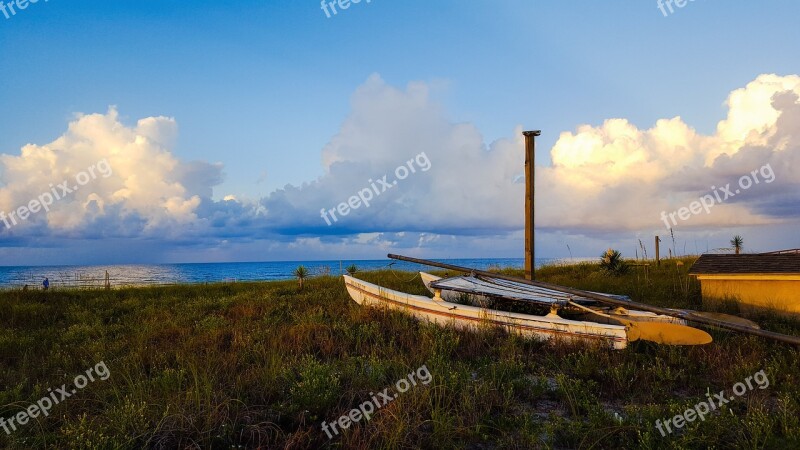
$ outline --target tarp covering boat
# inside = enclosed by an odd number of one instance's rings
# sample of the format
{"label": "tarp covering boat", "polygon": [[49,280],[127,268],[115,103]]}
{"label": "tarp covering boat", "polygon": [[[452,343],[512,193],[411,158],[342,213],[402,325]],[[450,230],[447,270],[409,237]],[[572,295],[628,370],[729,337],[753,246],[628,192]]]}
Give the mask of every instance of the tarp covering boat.
{"label": "tarp covering boat", "polygon": [[[585,306],[594,305],[599,302],[585,297],[573,295],[552,289],[543,288],[517,282],[497,278],[469,275],[471,276],[459,276],[441,279],[430,283],[429,288],[453,291],[469,294],[532,302],[545,305],[551,305],[571,301]],[[626,296],[602,294],[623,301],[631,300]]]}

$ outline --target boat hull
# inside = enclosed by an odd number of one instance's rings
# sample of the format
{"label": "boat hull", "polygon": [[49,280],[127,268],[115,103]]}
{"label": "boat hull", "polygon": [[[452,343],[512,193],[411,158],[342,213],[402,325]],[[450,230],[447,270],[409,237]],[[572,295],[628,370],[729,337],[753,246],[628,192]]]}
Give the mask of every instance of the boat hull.
{"label": "boat hull", "polygon": [[628,340],[625,326],[568,320],[551,313],[546,316],[539,316],[515,313],[457,304],[392,290],[345,275],[343,276],[348,292],[355,302],[364,305],[380,307],[407,312],[415,317],[444,326],[450,325],[465,329],[476,329],[482,326],[499,326],[510,332],[549,341],[590,342],[616,349],[627,348]]}

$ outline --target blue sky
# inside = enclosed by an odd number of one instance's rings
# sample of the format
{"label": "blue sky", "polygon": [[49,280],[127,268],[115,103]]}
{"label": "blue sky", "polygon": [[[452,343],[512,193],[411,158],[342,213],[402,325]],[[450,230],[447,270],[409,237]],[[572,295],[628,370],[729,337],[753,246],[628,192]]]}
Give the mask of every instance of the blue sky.
{"label": "blue sky", "polygon": [[[418,213],[425,198],[410,191],[420,184],[441,189],[459,185],[438,180],[435,186],[410,177],[384,205],[361,209],[346,226],[328,227],[317,215],[314,227],[297,205],[283,210],[285,188],[321,183],[340,196],[322,200],[320,192],[304,191],[316,210],[345,201],[364,180],[343,186],[330,180],[333,161],[365,162],[363,179],[381,175],[425,149],[413,136],[434,136],[417,131],[412,120],[398,126],[417,148],[365,150],[361,161],[349,148],[378,137],[365,134],[391,125],[403,107],[376,101],[415,95],[410,86],[424,85],[421,110],[406,105],[409,115],[425,111],[443,118],[443,127],[465,125],[486,153],[514,152],[519,127],[542,129],[536,165],[552,167],[551,152],[562,132],[573,132],[584,123],[598,128],[608,119],[623,118],[642,131],[676,115],[699,134],[711,136],[728,113],[727,97],[765,74],[798,75],[798,2],[719,2],[696,0],[665,18],[655,2],[419,1],[364,0],[328,19],[317,1],[258,1],[222,2],[41,0],[6,20],[0,13],[0,109],[0,153],[19,158],[25,144],[46,147],[65,135],[81,115],[109,115],[113,106],[119,125],[133,128],[141,119],[163,117],[174,121],[176,137],[153,151],[169,153],[180,166],[196,161],[210,166],[179,182],[198,185],[199,203],[186,204],[193,214],[178,218],[174,210],[156,227],[145,206],[119,203],[113,211],[65,222],[39,214],[33,223],[0,232],[0,264],[249,260],[360,257],[381,257],[387,248],[427,256],[522,256],[521,210],[489,209],[486,214],[515,217],[488,221],[467,213],[453,224]],[[629,251],[640,234],[649,243],[656,228],[634,220],[615,231],[604,225],[577,226],[579,217],[559,229],[555,212],[537,241],[542,256],[565,256],[567,243],[574,254],[593,256],[610,244]],[[729,235],[768,222],[778,230],[791,229],[794,217],[755,214],[748,220],[697,223],[680,236],[690,244],[700,238],[702,247],[723,247]],[[6,187],[6,210],[28,202],[23,192],[40,192],[33,186],[13,187],[8,162],[0,180]],[[754,231],[745,237],[757,248],[800,246],[789,232],[760,236]],[[450,165],[458,151],[431,157],[436,179],[460,176]],[[384,118],[361,133],[349,133],[370,110]],[[56,206],[86,208],[86,199],[76,198]],[[386,210],[394,210],[401,219],[381,221]],[[785,189],[795,181],[787,176],[776,179]],[[222,213],[224,226],[207,225]],[[380,156],[392,151],[403,153],[394,160]],[[708,186],[686,194],[691,198],[701,195]],[[459,210],[482,207],[464,201]],[[337,137],[350,136],[351,142],[337,144]],[[60,171],[44,174],[60,182]],[[487,174],[483,184],[498,184]],[[225,206],[226,195],[237,204]],[[126,167],[127,180],[136,174]]]}

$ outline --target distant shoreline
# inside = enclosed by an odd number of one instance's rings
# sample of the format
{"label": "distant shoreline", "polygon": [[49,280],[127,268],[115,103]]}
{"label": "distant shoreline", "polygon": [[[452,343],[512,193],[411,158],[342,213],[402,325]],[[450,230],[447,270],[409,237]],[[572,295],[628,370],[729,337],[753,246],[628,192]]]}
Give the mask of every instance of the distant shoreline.
{"label": "distant shoreline", "polygon": [[[388,268],[401,271],[414,272],[427,269],[420,265],[385,259],[379,260],[305,261],[215,263],[96,265],[46,266],[0,266],[0,289],[20,289],[27,284],[30,289],[40,288],[45,276],[49,279],[51,288],[104,288],[107,270],[111,287],[136,287],[174,285],[187,285],[224,282],[249,282],[290,280],[294,278],[293,272],[300,265],[306,266],[311,277],[323,275],[341,275],[351,265],[355,265],[359,271],[371,271]],[[467,258],[461,259],[444,259],[436,260],[478,269],[501,268],[522,268],[525,262],[522,258]],[[595,260],[595,258],[540,258],[536,260],[536,267],[561,263],[566,265]]]}

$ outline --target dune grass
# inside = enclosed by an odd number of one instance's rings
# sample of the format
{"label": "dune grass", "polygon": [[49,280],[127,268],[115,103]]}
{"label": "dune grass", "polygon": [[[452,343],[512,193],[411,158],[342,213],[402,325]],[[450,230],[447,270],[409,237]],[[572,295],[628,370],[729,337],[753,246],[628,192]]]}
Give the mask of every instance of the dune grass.
{"label": "dune grass", "polygon": [[[0,417],[9,418],[103,360],[112,375],[105,381],[97,380],[53,408],[48,417],[39,416],[9,435],[0,428],[0,448],[325,448],[709,448],[797,448],[800,444],[800,365],[797,348],[759,338],[711,330],[716,342],[703,347],[666,347],[638,341],[623,351],[564,344],[553,345],[509,335],[493,328],[471,333],[422,323],[401,313],[361,307],[350,300],[340,277],[308,278],[301,292],[296,281],[222,284],[94,291],[0,292]],[[622,277],[605,277],[597,264],[544,267],[536,273],[542,281],[619,294],[660,306],[701,308],[698,285],[685,274],[692,261],[686,258],[681,266],[670,260],[657,267],[634,267]],[[763,369],[770,379],[770,387],[751,391],[705,418],[662,438],[654,422],[677,415],[713,393],[726,389]],[[333,421],[424,364],[433,376],[431,384],[414,386],[391,403],[331,440],[321,431],[321,421]],[[357,272],[360,278],[409,293],[427,294],[419,278],[408,272]],[[799,322],[764,314],[755,318],[764,328],[800,335]]]}

